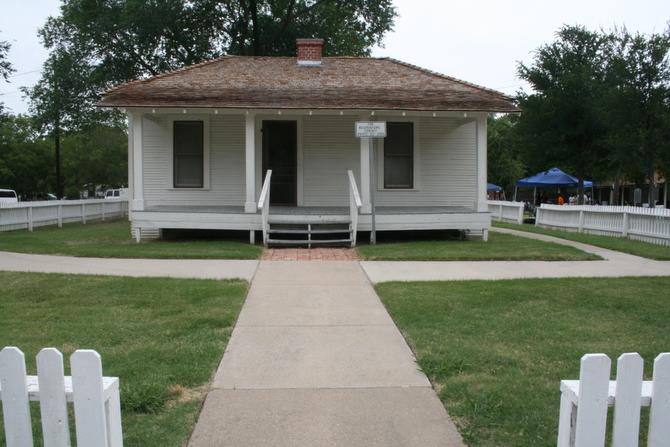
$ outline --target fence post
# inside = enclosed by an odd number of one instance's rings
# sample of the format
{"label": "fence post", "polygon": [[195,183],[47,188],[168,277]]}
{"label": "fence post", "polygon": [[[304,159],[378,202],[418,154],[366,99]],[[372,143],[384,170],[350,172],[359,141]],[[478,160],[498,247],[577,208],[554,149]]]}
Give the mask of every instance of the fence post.
{"label": "fence post", "polygon": [[31,233],[33,230],[33,210],[32,206],[31,206],[27,208],[28,225],[28,229]]}
{"label": "fence post", "polygon": [[579,212],[579,219],[578,232],[581,233],[583,232],[584,220],[584,212],[585,211],[581,210]]}
{"label": "fence post", "polygon": [[107,425],[105,413],[105,405],[103,392],[102,369],[101,358],[97,352],[90,350],[77,350],[71,357],[71,364],[74,408],[75,414],[75,426],[77,445],[95,447],[107,447]]}
{"label": "fence post", "polygon": [[32,428],[27,387],[27,382],[24,353],[16,347],[5,347],[0,353],[0,382],[2,390],[2,400],[3,418],[7,447],[33,447]]}
{"label": "fence post", "polygon": [[46,348],[41,350],[37,356],[37,365],[40,401],[40,408],[44,442],[44,447],[70,447],[70,437],[64,379],[63,355],[56,348]]}
{"label": "fence post", "polygon": [[85,224],[86,224],[86,210],[85,205],[83,202],[81,205],[81,213],[82,223]]}
{"label": "fence post", "polygon": [[104,200],[101,204],[101,208],[102,220],[104,223],[105,219],[105,203]]}
{"label": "fence post", "polygon": [[57,210],[57,217],[58,227],[61,228],[62,228],[63,222],[62,209],[62,205],[58,205]]}
{"label": "fence post", "polygon": [[523,224],[524,208],[523,204],[522,206],[518,206],[518,224]]}
{"label": "fence post", "polygon": [[623,226],[622,233],[623,237],[627,237],[628,236],[629,218],[628,213],[625,211],[623,211]]}
{"label": "fence post", "polygon": [[558,436],[557,447],[571,447],[574,443],[574,438],[576,407],[564,393],[562,393],[560,402],[559,421]]}
{"label": "fence post", "polygon": [[534,209],[536,210],[535,217],[535,226],[539,226],[541,213],[542,208],[541,207]]}
{"label": "fence post", "polygon": [[575,436],[575,447],[604,447],[606,430],[610,368],[611,364],[610,359],[604,354],[586,354],[581,358],[578,406]]}
{"label": "fence post", "polygon": [[503,206],[501,203],[499,206],[499,216],[498,216],[500,221],[503,221]]}
{"label": "fence post", "polygon": [[649,421],[648,447],[656,447],[667,446],[668,439],[670,439],[670,425],[668,422],[670,419],[670,353],[663,353],[656,357],[654,364],[653,377],[652,400]]}
{"label": "fence post", "polygon": [[643,372],[643,360],[638,353],[627,353],[621,355],[617,361],[616,389],[615,393],[616,399],[614,411],[613,428],[612,436],[613,440],[612,447],[622,447],[637,446],[639,434],[641,399]]}

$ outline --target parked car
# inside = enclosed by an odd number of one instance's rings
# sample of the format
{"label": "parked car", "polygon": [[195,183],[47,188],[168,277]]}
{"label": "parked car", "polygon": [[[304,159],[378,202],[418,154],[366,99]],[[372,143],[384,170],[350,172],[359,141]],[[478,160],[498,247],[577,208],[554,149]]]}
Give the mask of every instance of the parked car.
{"label": "parked car", "polygon": [[121,188],[117,189],[110,189],[105,192],[105,199],[127,199],[128,193],[128,189],[126,188]]}
{"label": "parked car", "polygon": [[0,189],[0,203],[17,203],[18,201],[17,195],[15,191],[14,190],[4,189]]}

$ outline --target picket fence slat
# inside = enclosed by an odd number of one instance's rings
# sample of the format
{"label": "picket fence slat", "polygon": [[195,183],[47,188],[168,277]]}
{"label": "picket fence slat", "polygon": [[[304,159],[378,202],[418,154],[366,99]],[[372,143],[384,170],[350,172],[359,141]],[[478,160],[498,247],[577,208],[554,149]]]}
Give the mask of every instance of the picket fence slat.
{"label": "picket fence slat", "polygon": [[638,447],[643,371],[643,359],[638,353],[626,353],[619,357],[617,363],[616,397],[613,424],[613,447]]}
{"label": "picket fence slat", "polygon": [[0,353],[0,387],[2,394],[3,417],[7,447],[33,447],[32,427],[28,396],[25,360],[23,352],[15,347],[5,347]]}
{"label": "picket fence slat", "polygon": [[611,360],[604,354],[586,354],[582,359],[580,370],[579,398],[578,402],[577,423],[575,435],[575,447],[599,447],[604,446],[605,438],[605,427],[607,415],[607,403]]}
{"label": "picket fence slat", "polygon": [[46,348],[41,350],[37,357],[38,382],[40,393],[40,407],[42,427],[45,447],[70,447],[70,435],[68,419],[63,360],[63,356],[56,348]]}
{"label": "picket fence slat", "polygon": [[488,210],[491,215],[492,219],[496,220],[522,224],[523,222],[524,203],[522,202],[501,201],[495,200],[487,200]]}
{"label": "picket fence slat", "polygon": [[670,353],[663,353],[656,357],[654,364],[653,381],[652,398],[649,424],[648,447],[655,447],[668,446],[670,438]]}
{"label": "picket fence slat", "polygon": [[37,356],[37,376],[26,376],[25,356],[17,347],[6,347],[0,353],[0,397],[2,404],[7,447],[33,447],[33,441],[29,401],[39,402],[43,443],[44,447],[71,447],[67,402],[73,402],[76,445],[90,447],[123,447],[119,386],[118,377],[102,377],[102,364],[100,354],[91,350],[77,350],[70,358],[72,376],[64,376],[63,356],[56,348],[44,348]]}
{"label": "picket fence slat", "polygon": [[107,427],[105,417],[105,402],[103,390],[101,359],[97,352],[89,350],[78,350],[71,357],[72,381],[74,397],[75,427],[78,444],[94,447],[106,447],[107,441]]}

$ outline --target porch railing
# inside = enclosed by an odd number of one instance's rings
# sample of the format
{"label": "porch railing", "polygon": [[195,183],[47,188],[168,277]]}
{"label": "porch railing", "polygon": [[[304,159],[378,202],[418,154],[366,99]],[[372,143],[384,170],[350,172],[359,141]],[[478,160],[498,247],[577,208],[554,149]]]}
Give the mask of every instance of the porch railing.
{"label": "porch railing", "polygon": [[261,191],[258,204],[258,208],[261,212],[262,225],[263,241],[264,245],[268,245],[269,223],[270,195],[270,185],[272,173],[272,170],[267,170],[266,175]]}
{"label": "porch railing", "polygon": [[357,232],[358,218],[360,209],[362,204],[356,182],[353,172],[350,170],[348,170],[349,187],[350,209],[351,231],[352,248],[356,245]]}

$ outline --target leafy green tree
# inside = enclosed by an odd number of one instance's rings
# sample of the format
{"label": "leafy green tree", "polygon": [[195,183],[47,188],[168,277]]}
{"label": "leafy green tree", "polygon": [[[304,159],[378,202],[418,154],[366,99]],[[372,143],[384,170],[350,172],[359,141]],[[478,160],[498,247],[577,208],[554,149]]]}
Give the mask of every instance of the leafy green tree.
{"label": "leafy green tree", "polygon": [[53,154],[47,141],[35,131],[32,118],[24,115],[15,116],[5,115],[0,120],[0,188],[14,188],[21,197],[29,199],[37,198],[53,190],[54,183],[54,176],[51,168],[53,164]]}
{"label": "leafy green tree", "polygon": [[9,43],[5,41],[0,41],[0,76],[6,81],[8,81],[10,75],[14,70],[12,66],[7,57],[10,47],[11,47]]}
{"label": "leafy green tree", "polygon": [[605,148],[606,124],[602,111],[602,101],[606,68],[605,47],[607,40],[604,34],[590,31],[578,26],[565,26],[558,31],[554,42],[542,46],[537,50],[532,64],[528,66],[521,63],[518,68],[518,76],[531,85],[533,92],[519,94],[519,103],[522,110],[517,126],[530,168],[540,170],[555,166],[565,169],[579,178],[579,200],[583,199],[583,181],[586,175],[596,178],[603,173],[603,160],[606,154]]}
{"label": "leafy green tree", "polygon": [[513,115],[504,115],[496,118],[492,117],[488,118],[488,180],[493,183],[502,186],[507,192],[512,191],[517,180],[523,177],[527,171],[515,126],[518,117]]}
{"label": "leafy green tree", "polygon": [[610,127],[608,143],[610,147],[609,159],[613,171],[619,176],[625,176],[629,178],[642,177],[650,184],[648,202],[652,207],[655,202],[653,195],[657,172],[668,173],[670,144],[670,30],[663,34],[653,34],[648,36],[633,34],[624,29],[610,34],[607,48],[608,66],[606,81],[608,86],[605,96],[605,114]]}
{"label": "leafy green tree", "polygon": [[295,37],[325,37],[327,54],[368,55],[372,45],[381,43],[384,34],[392,28],[396,12],[390,0],[160,0],[149,2],[142,0],[63,0],[60,16],[49,18],[41,33],[47,47],[78,48],[81,53],[89,55],[94,69],[94,79],[99,86],[105,87],[111,84],[156,74],[226,54],[257,55],[290,55],[295,54]]}

